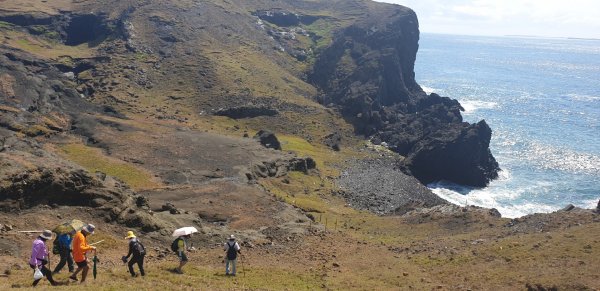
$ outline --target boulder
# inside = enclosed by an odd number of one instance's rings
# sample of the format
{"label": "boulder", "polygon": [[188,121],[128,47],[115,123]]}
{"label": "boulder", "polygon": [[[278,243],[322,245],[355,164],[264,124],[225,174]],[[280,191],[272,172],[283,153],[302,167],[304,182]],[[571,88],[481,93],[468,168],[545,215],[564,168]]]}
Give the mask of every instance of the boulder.
{"label": "boulder", "polygon": [[311,157],[307,157],[305,158],[294,158],[290,160],[288,165],[287,167],[288,171],[299,171],[304,173],[308,173],[308,171],[316,168],[316,162]]}
{"label": "boulder", "polygon": [[163,205],[162,206],[161,210],[163,211],[167,211],[171,214],[181,214],[181,211],[175,207],[176,206],[169,202],[168,202]]}
{"label": "boulder", "polygon": [[476,124],[457,123],[447,125],[424,137],[413,145],[406,158],[400,163],[400,167],[404,172],[412,175],[424,184],[440,180],[445,180],[465,185],[484,187],[493,179],[497,178],[498,164],[491,154],[489,148],[489,142],[491,138],[491,130],[484,120]]}
{"label": "boulder", "polygon": [[254,137],[254,139],[259,141],[261,144],[267,148],[271,148],[277,150],[281,150],[281,145],[277,138],[275,134],[270,131],[266,130],[260,130]]}
{"label": "boulder", "polygon": [[564,207],[564,208],[559,211],[563,212],[567,212],[572,210],[576,208],[575,207],[573,204],[568,204],[568,205]]}

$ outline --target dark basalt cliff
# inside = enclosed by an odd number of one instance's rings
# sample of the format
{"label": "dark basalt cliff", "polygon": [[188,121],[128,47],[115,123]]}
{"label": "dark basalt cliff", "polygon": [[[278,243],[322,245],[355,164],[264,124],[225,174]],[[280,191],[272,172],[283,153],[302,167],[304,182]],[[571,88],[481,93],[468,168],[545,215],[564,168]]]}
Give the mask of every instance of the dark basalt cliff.
{"label": "dark basalt cliff", "polygon": [[407,157],[398,167],[425,183],[441,180],[446,180],[466,185],[485,186],[496,177],[499,167],[489,149],[491,130],[484,120],[474,124],[463,122],[460,112],[462,108],[456,100],[434,94],[427,95],[415,81],[414,65],[418,48],[419,33],[417,15],[411,10],[402,6],[376,5],[370,8],[368,17],[338,32],[332,43],[318,58],[308,79],[321,90],[320,101],[325,105],[339,107],[344,117],[354,125],[357,133],[372,137],[375,143],[385,142],[394,151]]}

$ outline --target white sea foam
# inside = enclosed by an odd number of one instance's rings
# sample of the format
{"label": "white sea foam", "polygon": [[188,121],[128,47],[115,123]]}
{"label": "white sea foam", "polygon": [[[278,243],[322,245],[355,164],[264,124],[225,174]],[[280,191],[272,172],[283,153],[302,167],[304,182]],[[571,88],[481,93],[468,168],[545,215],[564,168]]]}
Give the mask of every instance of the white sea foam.
{"label": "white sea foam", "polygon": [[434,93],[438,93],[440,91],[437,89],[433,88],[422,85],[420,85],[424,92],[428,94]]}
{"label": "white sea foam", "polygon": [[499,107],[498,103],[494,102],[477,100],[461,100],[460,103],[465,110],[464,113],[466,115],[474,113],[476,110],[483,109],[493,109]]}
{"label": "white sea foam", "polygon": [[598,199],[588,200],[584,200],[582,204],[583,208],[588,209],[596,209],[596,208],[598,205],[600,197],[596,198]]}
{"label": "white sea foam", "polygon": [[[538,183],[530,185],[520,189],[507,189],[502,187],[472,188],[445,182],[441,182],[427,185],[438,196],[454,204],[463,206],[472,205],[488,208],[495,208],[501,213],[503,217],[514,218],[536,213],[546,213],[558,210],[560,207],[546,204],[533,202],[525,199],[526,194],[542,191],[550,186],[543,183]],[[510,174],[505,174],[499,180],[495,180],[495,184],[502,183],[501,179],[510,179]]]}

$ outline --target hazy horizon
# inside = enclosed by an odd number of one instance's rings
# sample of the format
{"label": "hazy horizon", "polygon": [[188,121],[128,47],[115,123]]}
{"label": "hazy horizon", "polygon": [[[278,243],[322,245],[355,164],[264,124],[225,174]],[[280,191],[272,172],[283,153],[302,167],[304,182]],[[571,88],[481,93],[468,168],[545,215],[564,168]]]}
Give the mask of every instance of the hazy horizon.
{"label": "hazy horizon", "polygon": [[432,33],[490,36],[505,36],[509,35],[551,37],[588,38],[600,39],[600,1],[588,0],[573,0],[568,2],[556,0],[543,1],[539,0],[507,0],[503,1],[487,0],[376,0],[374,1],[398,4],[412,8],[418,15],[421,32]]}

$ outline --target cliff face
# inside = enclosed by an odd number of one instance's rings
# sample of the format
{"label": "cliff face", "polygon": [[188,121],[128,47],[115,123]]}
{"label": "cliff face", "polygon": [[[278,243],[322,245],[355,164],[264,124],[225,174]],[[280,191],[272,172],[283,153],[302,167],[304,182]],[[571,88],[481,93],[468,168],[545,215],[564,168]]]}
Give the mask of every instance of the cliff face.
{"label": "cliff face", "polygon": [[424,183],[443,180],[474,186],[484,186],[497,176],[499,168],[489,149],[491,130],[484,120],[475,125],[463,122],[460,112],[462,108],[457,101],[436,94],[426,95],[415,80],[414,66],[418,47],[419,33],[417,17],[412,10],[399,6],[381,6],[375,5],[370,8],[368,17],[342,30],[335,36],[332,44],[318,58],[308,79],[321,90],[320,101],[326,105],[339,107],[344,117],[352,123],[358,133],[373,137],[375,143],[386,142],[392,150],[407,157],[399,166],[404,171],[413,175]]}

